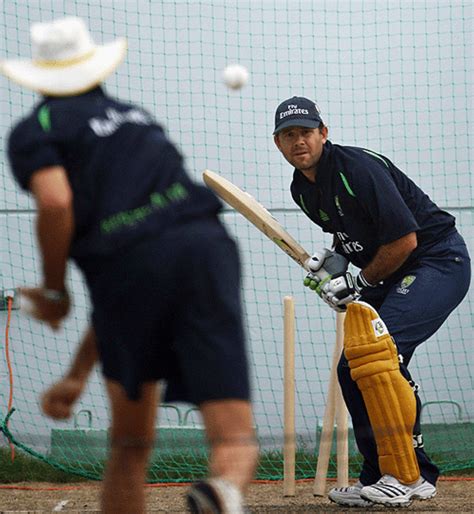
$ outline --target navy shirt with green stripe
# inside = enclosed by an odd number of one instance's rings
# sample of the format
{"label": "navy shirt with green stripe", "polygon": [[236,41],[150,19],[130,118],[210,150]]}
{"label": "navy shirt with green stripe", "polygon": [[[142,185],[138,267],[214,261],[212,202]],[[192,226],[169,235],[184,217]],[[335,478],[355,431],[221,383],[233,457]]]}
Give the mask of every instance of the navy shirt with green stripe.
{"label": "navy shirt with green stripe", "polygon": [[28,190],[31,174],[42,168],[58,165],[65,168],[73,193],[74,203],[75,231],[70,254],[83,269],[104,258],[108,258],[135,242],[151,235],[156,237],[170,225],[183,223],[192,218],[212,216],[221,208],[221,203],[210,190],[193,182],[184,169],[181,156],[152,116],[141,108],[112,98],[99,87],[79,96],[43,98],[30,114],[13,128],[8,140],[8,154],[13,174],[23,188]]}
{"label": "navy shirt with green stripe", "polygon": [[300,170],[295,169],[291,186],[291,193],[294,200],[313,222],[319,225],[324,231],[336,235],[336,251],[344,255],[357,267],[364,268],[372,260],[380,246],[390,243],[412,232],[416,232],[418,245],[402,268],[406,268],[428,249],[454,231],[455,217],[440,209],[419,187],[387,158],[372,151],[362,148],[336,145],[328,141],[324,146],[322,155],[318,163],[315,184],[307,179]]}

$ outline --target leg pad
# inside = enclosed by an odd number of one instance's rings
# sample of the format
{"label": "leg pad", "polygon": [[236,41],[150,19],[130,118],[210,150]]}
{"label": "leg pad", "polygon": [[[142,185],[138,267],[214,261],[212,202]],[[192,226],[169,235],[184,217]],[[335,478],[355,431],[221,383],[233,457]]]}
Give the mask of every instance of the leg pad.
{"label": "leg pad", "polygon": [[351,370],[351,376],[361,391],[375,437],[379,459],[379,467],[382,474],[388,474],[407,484],[414,482],[419,478],[420,472],[413,445],[413,429],[416,417],[416,401],[414,393],[407,380],[401,375],[396,347],[385,325],[374,308],[363,302],[354,302],[348,305],[344,328],[344,352]]}

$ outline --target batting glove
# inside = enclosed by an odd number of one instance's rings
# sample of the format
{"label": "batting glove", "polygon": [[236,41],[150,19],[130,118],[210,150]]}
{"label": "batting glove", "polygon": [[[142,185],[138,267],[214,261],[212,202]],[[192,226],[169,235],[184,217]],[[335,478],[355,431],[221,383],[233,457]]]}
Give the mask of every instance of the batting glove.
{"label": "batting glove", "polygon": [[304,280],[304,286],[309,287],[310,289],[315,291],[319,294],[319,286],[322,280],[330,276],[328,272],[322,267],[327,257],[332,251],[325,249],[321,252],[317,252],[313,254],[313,256],[306,261],[306,266],[309,271]]}
{"label": "batting glove", "polygon": [[354,277],[348,272],[347,272],[342,275],[332,278],[323,285],[321,287],[320,296],[329,306],[338,312],[345,311],[347,304],[359,298],[360,294],[356,289]]}
{"label": "batting glove", "polygon": [[322,287],[330,280],[344,274],[347,270],[348,264],[348,260],[344,257],[328,249],[325,249],[321,252],[316,252],[311,258],[306,261],[306,267],[310,270],[304,280],[304,285],[317,292],[317,294],[321,296]]}
{"label": "batting glove", "polygon": [[354,278],[348,271],[345,274],[338,277],[334,277],[323,285],[320,286],[321,288],[320,296],[329,306],[338,312],[342,312],[346,310],[346,305],[360,298],[362,289],[377,287],[374,285],[369,283],[365,278],[361,272]]}

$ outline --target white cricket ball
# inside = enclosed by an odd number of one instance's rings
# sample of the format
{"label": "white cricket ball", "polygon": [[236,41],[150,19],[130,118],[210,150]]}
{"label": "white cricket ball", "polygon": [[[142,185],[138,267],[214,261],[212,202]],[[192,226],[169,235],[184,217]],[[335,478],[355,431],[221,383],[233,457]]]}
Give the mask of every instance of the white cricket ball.
{"label": "white cricket ball", "polygon": [[249,76],[248,70],[244,66],[237,64],[232,64],[225,67],[222,73],[223,80],[227,87],[231,89],[240,89],[247,83]]}

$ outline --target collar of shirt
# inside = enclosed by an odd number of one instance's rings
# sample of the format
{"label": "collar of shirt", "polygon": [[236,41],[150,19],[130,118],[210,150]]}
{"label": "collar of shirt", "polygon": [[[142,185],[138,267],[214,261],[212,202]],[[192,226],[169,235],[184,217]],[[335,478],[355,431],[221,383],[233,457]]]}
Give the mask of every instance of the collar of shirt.
{"label": "collar of shirt", "polygon": [[[105,92],[102,86],[100,84],[99,86],[78,95],[71,95],[71,99],[73,97],[82,97],[91,96],[89,97],[98,96],[105,96]],[[53,99],[64,98],[65,97],[61,97],[44,95],[43,98],[45,100],[49,100]]]}

